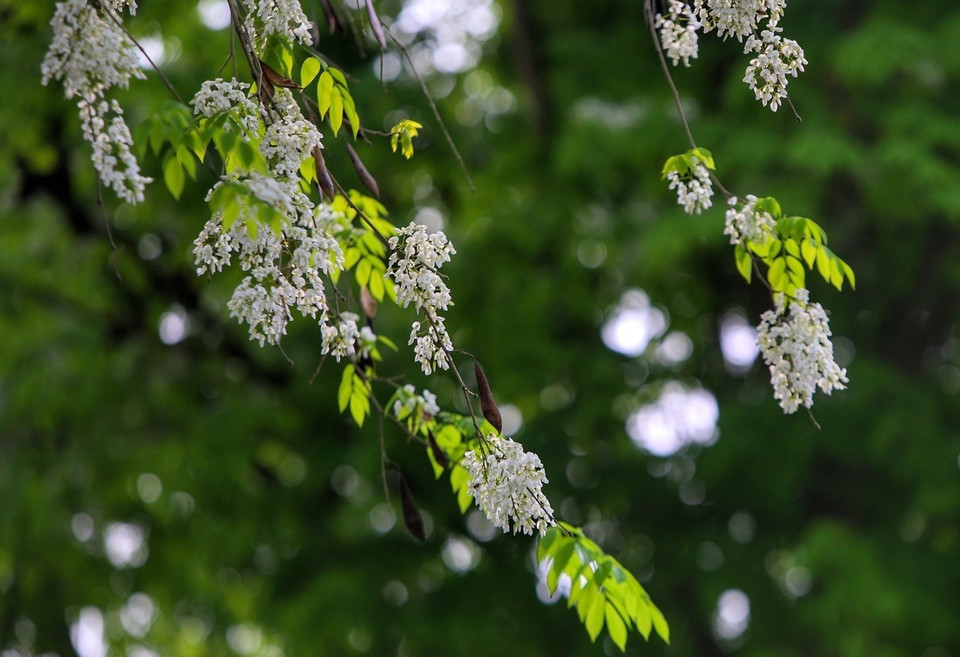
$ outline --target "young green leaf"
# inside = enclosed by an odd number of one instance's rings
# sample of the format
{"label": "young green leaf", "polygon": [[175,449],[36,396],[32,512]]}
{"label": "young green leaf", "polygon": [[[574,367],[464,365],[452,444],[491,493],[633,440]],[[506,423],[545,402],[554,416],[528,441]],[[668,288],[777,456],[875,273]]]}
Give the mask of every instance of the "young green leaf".
{"label": "young green leaf", "polygon": [[304,60],[300,72],[300,86],[305,87],[311,83],[318,75],[321,69],[321,64],[316,58],[311,56]]}

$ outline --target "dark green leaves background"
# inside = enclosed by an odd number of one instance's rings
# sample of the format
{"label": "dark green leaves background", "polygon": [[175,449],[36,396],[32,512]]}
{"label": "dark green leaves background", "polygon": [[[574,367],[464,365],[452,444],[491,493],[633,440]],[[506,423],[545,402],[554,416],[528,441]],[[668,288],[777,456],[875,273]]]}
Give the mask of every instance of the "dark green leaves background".
{"label": "dark green leaves background", "polygon": [[[813,218],[830,233],[830,247],[858,273],[856,293],[810,280],[849,356],[850,389],[814,406],[821,432],[802,414],[782,416],[759,364],[743,377],[726,372],[716,335],[722,313],[741,307],[754,325],[771,303],[761,285],[743,283],[723,233],[722,207],[687,218],[659,178],[665,158],[687,149],[636,2],[502,2],[502,23],[471,83],[462,75],[439,104],[476,184],[471,193],[414,83],[402,80],[383,89],[351,40],[324,36],[320,48],[351,73],[350,88],[366,126],[388,131],[394,110],[425,125],[409,163],[391,152],[386,140],[358,148],[397,224],[411,220],[420,205],[440,208],[459,253],[447,269],[456,304],[447,321],[458,344],[479,356],[499,404],[515,404],[525,419],[517,438],[543,457],[555,506],[636,574],[670,622],[672,646],[631,636],[627,654],[687,655],[937,657],[960,654],[960,410],[960,315],[960,124],[960,15],[953,1],[790,3],[783,26],[805,48],[810,67],[789,89],[804,122],[761,108],[741,81],[746,62],[735,43],[705,39],[700,61],[675,73],[700,145],[712,150],[721,179],[734,193],[776,196],[787,214]],[[456,573],[440,556],[471,538],[446,480],[435,481],[426,455],[388,427],[383,436],[425,515],[427,543],[414,542],[399,522],[380,536],[370,520],[384,516],[377,422],[358,430],[336,408],[340,369],[330,361],[310,385],[319,357],[319,332],[308,320],[294,324],[281,353],[252,345],[224,308],[237,275],[196,279],[189,250],[209,211],[202,199],[212,177],[187,182],[178,203],[157,183],[137,209],[105,199],[115,254],[96,200],[96,185],[73,107],[57,87],[38,84],[53,3],[3,1],[0,12],[0,650],[73,655],[68,626],[86,605],[102,609],[118,652],[137,644],[163,655],[231,655],[233,646],[281,646],[286,655],[613,655],[613,643],[592,644],[572,611],[537,600],[529,538],[478,541],[475,568]],[[718,396],[719,441],[664,460],[637,451],[624,430],[625,414],[650,398],[649,386],[672,379],[701,384]],[[185,98],[220,70],[229,53],[229,31],[205,32],[190,1],[144,2],[130,28],[139,36],[162,32],[176,56],[163,69]],[[616,354],[602,344],[599,328],[626,288],[641,288],[695,344],[692,357],[674,368]],[[132,523],[144,533],[149,551],[141,566],[115,569],[103,555],[103,535],[113,523]],[[750,596],[749,628],[727,642],[714,634],[718,597],[733,588]],[[121,97],[134,127],[169,98],[153,74]],[[134,592],[147,592],[157,608],[151,628],[141,639],[124,634],[119,612]],[[470,123],[468,88],[513,93],[515,110]],[[329,135],[324,155],[331,171],[348,187],[359,187],[344,147]],[[157,337],[160,318],[171,312],[190,321],[188,338],[169,347]],[[410,316],[383,307],[377,327],[403,346]],[[448,408],[457,404],[449,376],[425,382]],[[404,347],[382,365],[384,373],[413,370],[410,350]],[[810,574],[808,593],[791,596],[790,574]],[[703,500],[691,505],[679,499],[683,485],[702,487]],[[70,526],[90,518],[94,534],[81,543]],[[397,15],[397,1],[377,3],[382,16]],[[147,158],[146,171],[160,179],[162,162]],[[577,253],[606,254],[586,268]]]}

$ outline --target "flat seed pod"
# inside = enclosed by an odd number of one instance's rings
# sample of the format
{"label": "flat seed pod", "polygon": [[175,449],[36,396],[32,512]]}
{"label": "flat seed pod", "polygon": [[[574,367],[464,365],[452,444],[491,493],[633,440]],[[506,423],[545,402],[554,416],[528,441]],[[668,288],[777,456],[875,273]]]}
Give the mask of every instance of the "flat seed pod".
{"label": "flat seed pod", "polygon": [[496,404],[486,378],[481,367],[475,361],[475,372],[482,413],[484,417],[496,430],[498,434],[502,433],[502,420],[500,412]]}
{"label": "flat seed pod", "polygon": [[415,538],[421,542],[425,542],[425,530],[423,520],[421,515],[415,504],[410,488],[405,478],[401,472],[399,476],[399,481],[404,522],[408,530]]}

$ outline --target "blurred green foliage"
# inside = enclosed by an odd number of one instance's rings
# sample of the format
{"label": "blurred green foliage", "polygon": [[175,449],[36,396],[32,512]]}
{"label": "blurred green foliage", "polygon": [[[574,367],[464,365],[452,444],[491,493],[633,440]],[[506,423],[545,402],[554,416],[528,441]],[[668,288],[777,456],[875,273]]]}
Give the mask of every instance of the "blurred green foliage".
{"label": "blurred green foliage", "polygon": [[[671,643],[629,641],[626,654],[887,657],[960,655],[960,404],[960,128],[960,15],[953,1],[790,3],[783,28],[805,48],[810,66],[789,88],[803,121],[759,107],[741,81],[745,61],[736,45],[705,38],[700,60],[675,74],[700,145],[712,150],[721,180],[736,194],[774,195],[787,212],[817,220],[858,275],[856,294],[813,282],[849,366],[850,388],[814,406],[821,432],[804,415],[782,416],[759,363],[743,374],[727,372],[717,337],[722,317],[739,308],[753,325],[771,302],[763,287],[740,280],[722,232],[722,209],[685,217],[659,177],[664,159],[687,148],[636,2],[591,3],[556,0],[500,3],[501,24],[476,71],[428,80],[476,185],[471,193],[413,80],[403,77],[384,91],[352,40],[322,35],[321,51],[351,73],[350,91],[363,118],[384,116],[383,131],[405,118],[424,124],[409,163],[392,154],[386,140],[358,148],[398,225],[428,207],[441,211],[458,254],[447,269],[456,304],[448,320],[456,341],[481,359],[498,400],[523,413],[518,439],[544,459],[555,507],[638,577],[670,623]],[[73,104],[38,81],[53,3],[0,1],[0,246],[0,650],[74,655],[69,628],[87,606],[101,609],[117,655],[140,645],[163,655],[279,654],[296,655],[593,655],[617,651],[611,642],[594,646],[569,610],[537,600],[532,540],[472,535],[445,480],[435,481],[429,461],[389,426],[383,431],[387,450],[402,465],[427,521],[428,541],[416,544],[392,518],[382,491],[377,422],[358,430],[336,410],[340,370],[329,361],[311,384],[319,359],[319,330],[305,320],[294,324],[281,353],[252,344],[224,308],[237,277],[195,278],[190,247],[210,212],[202,197],[213,177],[202,169],[176,202],[156,183],[137,209],[106,199],[105,222]],[[635,448],[625,429],[626,418],[670,379],[712,390],[720,405],[717,442],[660,459]],[[143,2],[130,28],[138,36],[163,35],[170,56],[163,70],[185,98],[222,69],[230,51],[230,31],[206,31],[192,1]],[[638,358],[614,354],[600,340],[601,325],[627,289],[640,288],[694,346],[691,357],[669,366],[654,358],[657,340]],[[153,73],[121,99],[133,126],[147,119],[169,96]],[[736,639],[717,635],[718,599],[735,588],[749,597],[749,623]],[[377,323],[402,349],[384,355],[383,371],[412,371],[403,313],[383,309]],[[109,534],[142,536],[145,549],[116,568],[104,550]],[[345,150],[327,135],[326,163],[347,187],[359,187]],[[188,321],[187,339],[168,346],[157,335],[163,317]],[[457,411],[456,384],[443,375],[424,383]],[[136,591],[155,605],[147,633],[136,624]],[[146,173],[162,180],[161,161],[146,157]],[[399,0],[377,4],[383,16],[397,15]]]}

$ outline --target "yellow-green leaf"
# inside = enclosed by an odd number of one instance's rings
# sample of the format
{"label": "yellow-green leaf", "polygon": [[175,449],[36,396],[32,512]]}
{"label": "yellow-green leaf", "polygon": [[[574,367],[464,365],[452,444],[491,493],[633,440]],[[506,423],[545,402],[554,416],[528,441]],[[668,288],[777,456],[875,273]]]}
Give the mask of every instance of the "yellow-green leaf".
{"label": "yellow-green leaf", "polygon": [[301,66],[300,75],[300,86],[305,87],[313,81],[319,73],[321,69],[321,64],[316,58],[311,56],[306,59]]}
{"label": "yellow-green leaf", "polygon": [[604,613],[606,605],[603,595],[594,595],[589,603],[590,605],[586,612],[586,617],[584,621],[585,628],[592,642],[594,642],[602,629],[604,622]]}
{"label": "yellow-green leaf", "polygon": [[353,379],[353,365],[347,365],[344,369],[340,385],[338,391],[338,408],[341,413],[346,409],[349,402],[353,387],[352,383]]}
{"label": "yellow-green leaf", "polygon": [[653,620],[653,625],[658,635],[662,638],[665,643],[669,644],[669,628],[667,623],[661,612],[651,603],[650,608]]}
{"label": "yellow-green leaf", "polygon": [[341,127],[343,119],[343,99],[339,88],[334,88],[331,92],[330,96],[329,123],[335,136],[337,135]]}
{"label": "yellow-green leaf", "polygon": [[334,80],[328,69],[321,74],[317,86],[317,91],[318,111],[321,119],[325,117],[329,109],[331,102],[332,91],[334,87]]}
{"label": "yellow-green leaf", "polygon": [[168,189],[175,199],[179,200],[183,190],[185,182],[184,171],[176,157],[175,158],[172,153],[164,160],[163,169],[164,182]]}
{"label": "yellow-green leaf", "polygon": [[608,632],[610,637],[623,653],[624,652],[627,639],[627,628],[620,614],[613,605],[607,602],[605,606],[605,619]]}

